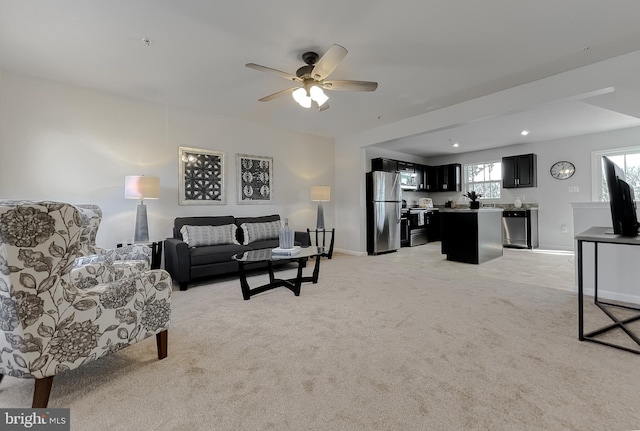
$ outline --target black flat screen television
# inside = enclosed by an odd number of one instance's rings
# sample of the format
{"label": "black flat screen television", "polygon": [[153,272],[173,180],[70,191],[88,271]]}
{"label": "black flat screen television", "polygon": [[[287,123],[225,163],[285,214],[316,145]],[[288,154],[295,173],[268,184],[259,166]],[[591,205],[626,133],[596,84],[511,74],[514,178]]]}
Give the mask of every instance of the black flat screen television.
{"label": "black flat screen television", "polygon": [[603,168],[609,194],[610,205],[613,225],[613,233],[624,236],[635,237],[638,233],[638,222],[636,212],[636,208],[633,190],[626,181],[625,175],[621,168],[608,158],[603,155]]}

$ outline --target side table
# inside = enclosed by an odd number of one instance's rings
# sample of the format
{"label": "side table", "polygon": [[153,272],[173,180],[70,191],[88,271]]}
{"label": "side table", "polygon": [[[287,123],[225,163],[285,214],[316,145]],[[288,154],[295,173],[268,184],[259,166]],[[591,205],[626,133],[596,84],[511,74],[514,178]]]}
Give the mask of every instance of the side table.
{"label": "side table", "polygon": [[[310,244],[315,246],[322,247],[327,251],[323,254],[331,260],[333,252],[334,244],[335,232],[335,228],[327,229],[311,229],[307,228],[307,232],[309,239]],[[328,233],[330,236],[330,241],[328,249],[326,243],[326,237]],[[313,232],[315,236],[315,244],[311,240],[311,233]],[[321,238],[321,243],[319,242]]]}
{"label": "side table", "polygon": [[[151,247],[151,269],[160,269],[161,267],[163,246],[163,241],[150,241],[152,242],[142,243]],[[118,243],[115,245],[119,248],[123,246],[123,243]],[[134,243],[129,242],[125,245],[133,245]]]}
{"label": "side table", "polygon": [[[622,345],[596,338],[597,336],[616,329],[622,330],[636,345],[640,346],[640,334],[635,332],[630,324],[640,320],[640,308],[633,305],[601,300],[598,295],[598,244],[610,244],[624,246],[640,246],[640,240],[636,237],[627,237],[606,233],[611,228],[599,227],[593,227],[575,236],[577,243],[578,301],[578,337],[580,341],[588,341],[601,344],[634,353],[640,355],[640,349]],[[585,333],[584,326],[584,299],[583,246],[585,242],[594,244],[594,291],[593,304],[609,317],[613,323],[595,330]],[[623,319],[614,314],[615,309],[623,309],[633,314]]]}

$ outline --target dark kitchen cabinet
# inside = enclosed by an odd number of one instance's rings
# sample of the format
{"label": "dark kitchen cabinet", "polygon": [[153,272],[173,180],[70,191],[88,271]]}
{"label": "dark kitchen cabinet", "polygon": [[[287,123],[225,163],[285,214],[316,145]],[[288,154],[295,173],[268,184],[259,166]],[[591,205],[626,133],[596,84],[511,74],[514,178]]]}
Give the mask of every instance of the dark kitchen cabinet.
{"label": "dark kitchen cabinet", "polygon": [[371,161],[371,171],[398,172],[408,172],[412,173],[417,172],[417,167],[418,165],[412,162],[408,162],[385,158],[372,158]]}
{"label": "dark kitchen cabinet", "polygon": [[409,162],[397,161],[397,167],[398,171],[414,173],[415,171],[415,164],[411,162]]}
{"label": "dark kitchen cabinet", "polygon": [[475,264],[479,264],[503,255],[502,210],[493,208],[468,211],[454,210],[445,210],[441,212],[441,247],[442,253],[447,255],[447,260]]}
{"label": "dark kitchen cabinet", "polygon": [[418,191],[439,192],[462,191],[461,176],[462,164],[451,164],[436,166],[429,166],[416,163],[383,158],[373,158],[371,161],[371,170],[374,171],[415,173]]}
{"label": "dark kitchen cabinet", "polygon": [[425,215],[425,219],[426,233],[428,242],[437,241],[441,240],[441,226],[440,215],[439,211],[428,211]]}
{"label": "dark kitchen cabinet", "polygon": [[371,160],[371,171],[398,172],[398,161],[392,159],[382,158],[375,158]]}
{"label": "dark kitchen cabinet", "polygon": [[420,165],[420,172],[419,176],[420,180],[420,185],[419,190],[424,191],[438,191],[437,186],[437,166]]}
{"label": "dark kitchen cabinet", "polygon": [[536,154],[524,154],[526,155],[521,155],[506,157],[502,157],[502,166],[503,188],[537,187],[537,161]]}
{"label": "dark kitchen cabinet", "polygon": [[436,191],[461,191],[461,164],[448,164],[446,165],[436,166]]}

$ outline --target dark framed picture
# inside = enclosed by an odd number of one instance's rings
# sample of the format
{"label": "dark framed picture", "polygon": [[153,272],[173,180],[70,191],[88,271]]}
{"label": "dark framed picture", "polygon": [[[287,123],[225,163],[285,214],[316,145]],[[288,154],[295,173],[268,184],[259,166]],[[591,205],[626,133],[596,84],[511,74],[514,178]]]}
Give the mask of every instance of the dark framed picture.
{"label": "dark framed picture", "polygon": [[273,202],[273,157],[268,157],[243,154],[236,154],[236,162],[238,197],[238,204],[254,204],[269,203]]}
{"label": "dark framed picture", "polygon": [[225,153],[223,152],[183,147],[179,147],[179,205],[226,204],[225,187]]}

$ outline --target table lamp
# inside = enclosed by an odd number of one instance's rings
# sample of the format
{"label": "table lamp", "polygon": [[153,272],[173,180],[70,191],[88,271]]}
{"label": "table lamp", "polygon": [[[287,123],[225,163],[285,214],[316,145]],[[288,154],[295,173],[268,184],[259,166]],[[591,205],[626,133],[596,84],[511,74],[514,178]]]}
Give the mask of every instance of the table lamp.
{"label": "table lamp", "polygon": [[147,214],[147,210],[143,199],[158,199],[160,190],[159,178],[151,176],[125,176],[125,198],[130,199],[139,199],[140,203],[137,207],[136,220],[134,236],[134,242],[149,242],[149,237]]}
{"label": "table lamp", "polygon": [[322,202],[330,200],[330,187],[326,186],[311,186],[311,201],[318,201],[317,222],[316,229],[320,230],[324,230],[324,218]]}

